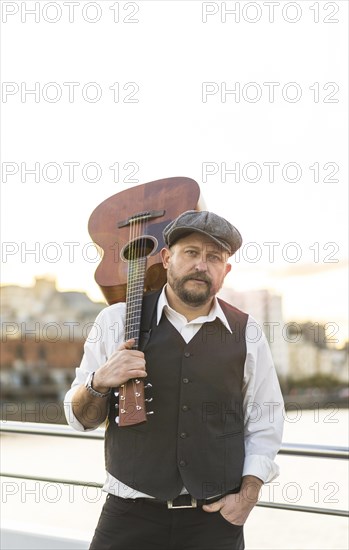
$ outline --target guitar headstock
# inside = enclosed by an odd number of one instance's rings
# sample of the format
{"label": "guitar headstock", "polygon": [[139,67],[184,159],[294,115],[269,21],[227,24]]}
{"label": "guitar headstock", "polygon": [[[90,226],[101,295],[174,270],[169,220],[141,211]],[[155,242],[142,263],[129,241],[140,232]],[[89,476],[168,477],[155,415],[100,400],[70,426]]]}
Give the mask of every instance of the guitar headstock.
{"label": "guitar headstock", "polygon": [[144,384],[143,380],[133,379],[122,385],[114,392],[114,396],[119,399],[115,406],[118,413],[114,421],[121,427],[130,426],[148,421],[147,420],[147,416],[154,413],[154,411],[146,411],[146,403],[150,403],[153,401],[153,397],[149,396],[145,397],[145,393],[152,388],[151,383]]}

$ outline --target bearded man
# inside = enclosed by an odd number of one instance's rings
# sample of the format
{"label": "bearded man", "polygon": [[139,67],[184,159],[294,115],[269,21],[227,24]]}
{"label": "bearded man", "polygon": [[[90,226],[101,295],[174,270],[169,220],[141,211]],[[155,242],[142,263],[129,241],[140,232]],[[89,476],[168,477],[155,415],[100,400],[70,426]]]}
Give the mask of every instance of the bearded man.
{"label": "bearded man", "polygon": [[[283,401],[268,344],[263,333],[249,342],[248,326],[256,323],[250,316],[216,297],[231,266],[227,261],[242,245],[241,234],[229,221],[209,211],[189,211],[182,214],[165,228],[163,235],[166,246],[161,252],[163,265],[167,272],[167,283],[160,291],[143,296],[142,324],[147,317],[147,341],[142,351],[133,349],[134,340],[124,342],[125,304],[119,303],[105,308],[96,319],[101,337],[97,342],[86,342],[84,356],[65,400],[66,419],[77,431],[94,429],[107,419],[105,453],[107,478],[103,488],[108,494],[89,550],[242,550],[244,546],[243,525],[257,501],[262,484],[273,480],[279,473],[274,460],[281,444],[283,420]],[[151,381],[155,413],[143,424],[121,427],[115,423],[116,399],[114,389],[133,378]],[[115,325],[119,330],[117,345],[115,341]]]}

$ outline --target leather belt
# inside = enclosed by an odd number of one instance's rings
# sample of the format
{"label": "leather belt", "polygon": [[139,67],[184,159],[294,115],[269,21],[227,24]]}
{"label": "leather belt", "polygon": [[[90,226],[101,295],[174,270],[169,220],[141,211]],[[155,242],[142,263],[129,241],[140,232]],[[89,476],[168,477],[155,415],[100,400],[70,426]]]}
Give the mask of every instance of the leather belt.
{"label": "leather belt", "polygon": [[176,497],[175,499],[166,501],[154,498],[141,497],[133,499],[126,498],[126,499],[112,495],[116,498],[124,501],[141,502],[145,502],[150,504],[166,506],[168,509],[195,508],[200,507],[206,504],[210,504],[215,502],[219,500],[226,495],[221,495],[206,499],[196,499],[188,494],[184,494]]}

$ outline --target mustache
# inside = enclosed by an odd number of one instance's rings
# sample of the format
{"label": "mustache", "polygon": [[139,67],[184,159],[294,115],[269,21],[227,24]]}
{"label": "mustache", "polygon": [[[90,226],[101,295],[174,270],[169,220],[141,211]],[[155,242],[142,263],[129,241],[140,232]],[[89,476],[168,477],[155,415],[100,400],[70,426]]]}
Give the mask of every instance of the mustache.
{"label": "mustache", "polygon": [[190,280],[200,280],[205,282],[210,285],[211,285],[211,280],[208,275],[204,272],[197,272],[183,277],[182,281],[183,283]]}

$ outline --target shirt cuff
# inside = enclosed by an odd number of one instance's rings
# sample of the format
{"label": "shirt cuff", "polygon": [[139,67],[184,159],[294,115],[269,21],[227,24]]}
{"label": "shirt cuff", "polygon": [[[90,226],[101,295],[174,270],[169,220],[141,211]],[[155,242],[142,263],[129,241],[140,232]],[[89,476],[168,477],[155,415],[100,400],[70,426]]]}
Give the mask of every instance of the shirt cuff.
{"label": "shirt cuff", "polygon": [[73,405],[74,397],[75,393],[79,386],[72,388],[67,392],[64,401],[64,410],[67,422],[71,427],[77,431],[85,432],[94,430],[97,428],[86,428],[80,423],[76,417],[73,412]]}
{"label": "shirt cuff", "polygon": [[265,483],[273,481],[279,474],[279,466],[271,459],[264,455],[246,455],[245,458],[243,472],[243,476],[251,475],[257,477]]}

